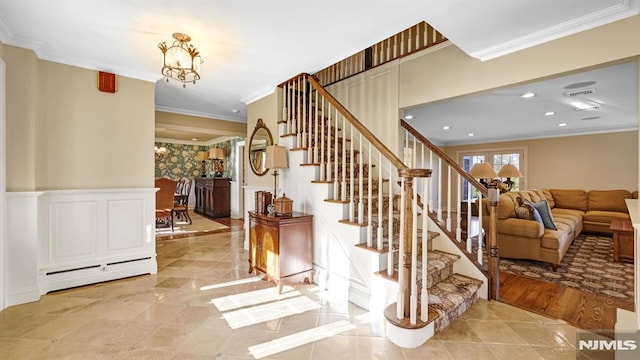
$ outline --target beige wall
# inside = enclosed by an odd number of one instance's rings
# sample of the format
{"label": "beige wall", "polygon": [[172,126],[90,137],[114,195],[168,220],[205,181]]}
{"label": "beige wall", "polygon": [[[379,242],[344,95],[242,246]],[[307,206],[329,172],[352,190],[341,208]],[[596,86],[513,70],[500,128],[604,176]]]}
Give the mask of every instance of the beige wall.
{"label": "beige wall", "polygon": [[637,190],[638,178],[638,133],[634,131],[613,133],[551,138],[543,139],[447,147],[443,148],[449,157],[459,162],[459,153],[472,151],[517,148],[524,148],[526,153],[526,162],[521,171],[525,175],[526,189],[545,188],[584,189],[624,189],[632,191]]}
{"label": "beige wall", "polygon": [[4,46],[3,57],[6,63],[7,70],[6,75],[6,86],[7,92],[6,101],[7,121],[6,125],[7,173],[6,187],[10,191],[35,189],[36,170],[35,141],[35,126],[37,110],[37,85],[38,60],[32,51],[10,46]]}
{"label": "beige wall", "polygon": [[118,92],[112,94],[99,92],[96,85],[97,77],[96,71],[40,60],[31,51],[4,45],[3,58],[7,63],[7,74],[12,74],[7,80],[7,191],[18,191],[61,189],[122,188],[153,187],[153,171],[154,159],[151,152],[154,142],[154,83],[118,76]]}
{"label": "beige wall", "polygon": [[637,35],[640,31],[640,15],[593,29],[484,62],[470,57],[451,44],[438,51],[408,57],[401,63],[399,88],[400,104],[402,108],[528,81],[581,69],[640,55],[640,44],[637,40]]}
{"label": "beige wall", "polygon": [[[249,141],[258,119],[261,118],[270,131],[275,143],[279,142],[278,122],[281,112],[282,104],[277,95],[281,91],[279,90],[252,103],[247,105],[247,130],[245,148],[249,147]],[[245,149],[246,182],[248,186],[268,186],[273,187],[274,180],[270,170],[265,176],[258,176],[252,171],[248,162],[248,153]]]}

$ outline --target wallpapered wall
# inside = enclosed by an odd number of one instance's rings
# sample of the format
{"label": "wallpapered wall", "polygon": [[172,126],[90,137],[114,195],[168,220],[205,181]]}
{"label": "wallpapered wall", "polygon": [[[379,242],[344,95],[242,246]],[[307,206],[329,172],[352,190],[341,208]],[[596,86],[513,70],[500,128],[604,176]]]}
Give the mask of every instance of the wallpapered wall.
{"label": "wallpapered wall", "polygon": [[[155,177],[166,177],[174,179],[200,177],[201,162],[196,160],[198,151],[209,151],[210,148],[217,147],[224,148],[226,156],[225,165],[223,176],[232,178],[234,181],[235,173],[234,168],[236,155],[235,152],[235,144],[242,139],[239,138],[219,143],[213,146],[208,146],[192,145],[156,142],[154,146],[167,148],[167,152],[164,158],[156,160],[155,165]],[[213,176],[213,160],[207,160],[206,163],[207,176]]]}

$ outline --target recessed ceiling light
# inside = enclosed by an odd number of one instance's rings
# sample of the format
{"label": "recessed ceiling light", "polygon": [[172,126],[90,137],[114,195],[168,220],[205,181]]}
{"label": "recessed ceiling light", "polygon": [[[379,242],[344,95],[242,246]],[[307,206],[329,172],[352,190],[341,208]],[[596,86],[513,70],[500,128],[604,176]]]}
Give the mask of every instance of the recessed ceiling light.
{"label": "recessed ceiling light", "polygon": [[563,127],[564,127],[568,125],[567,123],[560,123],[556,126]]}
{"label": "recessed ceiling light", "polygon": [[449,130],[450,128],[450,126],[443,126],[442,129],[445,130]]}
{"label": "recessed ceiling light", "polygon": [[409,120],[413,119],[415,117],[412,115],[406,115],[405,114],[404,119]]}
{"label": "recessed ceiling light", "polygon": [[468,136],[471,137],[475,136],[475,134],[473,133],[468,133]]}
{"label": "recessed ceiling light", "polygon": [[536,94],[532,92],[527,92],[523,94],[519,97],[524,98],[531,98],[535,96]]}
{"label": "recessed ceiling light", "polygon": [[553,111],[548,111],[543,114],[546,116],[550,116],[555,115],[555,112]]}
{"label": "recessed ceiling light", "polygon": [[232,109],[232,113],[237,113],[240,111],[237,109]]}
{"label": "recessed ceiling light", "polygon": [[198,138],[193,138],[190,140],[194,141],[198,141]]}

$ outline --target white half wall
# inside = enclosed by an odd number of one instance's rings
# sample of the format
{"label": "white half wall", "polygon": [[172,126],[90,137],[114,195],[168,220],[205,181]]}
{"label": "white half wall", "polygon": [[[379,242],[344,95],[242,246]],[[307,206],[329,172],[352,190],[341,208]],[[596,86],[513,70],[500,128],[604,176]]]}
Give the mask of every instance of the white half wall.
{"label": "white half wall", "polygon": [[7,206],[7,244],[6,249],[7,253],[6,264],[7,275],[6,280],[6,306],[10,306],[39,300],[40,294],[38,283],[38,216],[38,198],[43,192],[6,192]]}
{"label": "white half wall", "polygon": [[155,188],[143,189],[71,190],[47,191],[40,197],[38,213],[40,231],[38,248],[39,284],[41,294],[60,289],[126,277],[157,272],[155,245]]}
{"label": "white half wall", "polygon": [[39,192],[7,192],[7,206],[6,289],[6,307],[37,300],[41,295],[51,291],[143,274],[152,274],[157,272],[155,248],[155,188],[128,189],[59,190]]}

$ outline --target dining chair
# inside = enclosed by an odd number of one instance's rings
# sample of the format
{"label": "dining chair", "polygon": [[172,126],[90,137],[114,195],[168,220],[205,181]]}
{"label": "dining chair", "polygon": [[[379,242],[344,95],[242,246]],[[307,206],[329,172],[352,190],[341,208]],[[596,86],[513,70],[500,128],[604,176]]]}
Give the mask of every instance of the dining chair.
{"label": "dining chair", "polygon": [[193,180],[191,179],[183,179],[183,185],[180,193],[176,193],[175,198],[174,204],[173,211],[176,217],[180,218],[184,217],[185,221],[186,219],[191,226],[193,220],[191,219],[188,211],[189,203],[189,197]]}
{"label": "dining chair", "polygon": [[156,222],[161,219],[169,219],[172,233],[174,229],[173,217],[174,197],[178,181],[166,178],[159,178],[155,180],[155,187],[160,189],[156,193],[156,199],[155,212]]}

